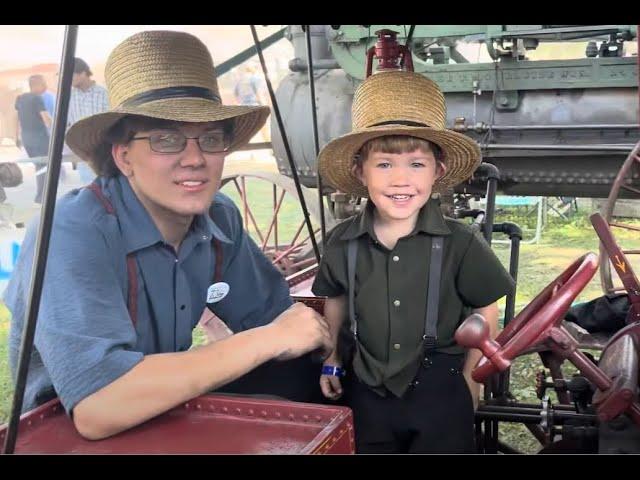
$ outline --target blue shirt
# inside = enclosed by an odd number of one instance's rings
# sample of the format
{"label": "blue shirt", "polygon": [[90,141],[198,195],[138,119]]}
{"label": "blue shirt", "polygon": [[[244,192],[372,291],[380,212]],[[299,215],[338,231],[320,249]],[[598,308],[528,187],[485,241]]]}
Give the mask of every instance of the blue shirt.
{"label": "blue shirt", "polygon": [[55,113],[55,97],[51,92],[47,91],[46,91],[41,94],[42,98],[46,109],[52,118],[54,117]]}
{"label": "blue shirt", "polygon": [[[71,411],[78,402],[117,379],[137,364],[147,354],[182,351],[190,349],[193,331],[205,307],[207,290],[214,277],[216,251],[213,246],[212,236],[218,239],[222,252],[222,280],[231,286],[228,295],[213,306],[214,312],[235,332],[267,324],[292,304],[286,282],[243,229],[239,211],[229,198],[220,193],[216,194],[208,215],[197,215],[177,254],[164,240],[151,218],[134,193],[126,177],[119,176],[111,179],[99,178],[98,182],[115,209],[116,215],[109,214],[91,191],[85,188],[71,191],[59,200],[56,207],[33,351],[30,366],[23,411],[35,408],[38,397],[54,388],[67,411]],[[38,218],[28,228],[13,276],[3,299],[12,313],[9,348],[10,366],[15,379],[20,341],[27,306]],[[137,270],[137,323],[134,329],[127,308],[128,287],[126,257],[132,251],[135,255]]]}

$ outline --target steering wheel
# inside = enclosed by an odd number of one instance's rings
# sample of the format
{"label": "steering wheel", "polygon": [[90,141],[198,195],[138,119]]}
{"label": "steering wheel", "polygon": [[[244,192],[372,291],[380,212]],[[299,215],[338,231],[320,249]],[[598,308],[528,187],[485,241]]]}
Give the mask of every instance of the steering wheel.
{"label": "steering wheel", "polygon": [[573,301],[593,277],[598,267],[598,258],[596,254],[589,252],[578,259],[538,294],[506,327],[494,341],[489,338],[489,328],[485,319],[479,314],[473,314],[467,318],[457,330],[454,337],[457,343],[466,347],[480,349],[484,354],[472,372],[472,378],[479,383],[483,383],[490,375],[505,370],[511,365],[511,361],[524,351],[537,345],[553,335]]}
{"label": "steering wheel", "polygon": [[640,284],[624,252],[617,243],[612,233],[608,223],[600,213],[595,213],[589,217],[592,224],[600,240],[600,248],[601,254],[606,253],[615,269],[627,293],[630,304],[630,308],[625,322],[628,324],[640,321]]}

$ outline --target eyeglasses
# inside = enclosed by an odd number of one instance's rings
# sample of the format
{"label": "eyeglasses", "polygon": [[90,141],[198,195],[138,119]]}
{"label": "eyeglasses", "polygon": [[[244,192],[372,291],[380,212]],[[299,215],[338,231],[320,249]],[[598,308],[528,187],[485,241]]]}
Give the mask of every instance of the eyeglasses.
{"label": "eyeglasses", "polygon": [[142,140],[147,139],[152,151],[159,153],[173,154],[182,152],[186,147],[188,139],[197,139],[199,147],[203,153],[221,153],[227,151],[229,147],[228,142],[228,136],[222,131],[213,131],[211,132],[206,132],[197,137],[188,137],[180,132],[166,132],[153,134],[148,136],[134,137],[130,140]]}

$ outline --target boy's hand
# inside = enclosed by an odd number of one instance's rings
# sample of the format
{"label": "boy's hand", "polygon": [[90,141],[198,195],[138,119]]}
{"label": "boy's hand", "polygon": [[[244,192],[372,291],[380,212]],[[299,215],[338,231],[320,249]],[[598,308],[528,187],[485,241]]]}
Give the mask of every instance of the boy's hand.
{"label": "boy's hand", "polygon": [[477,383],[472,379],[470,375],[468,376],[465,374],[464,376],[472,398],[474,410],[475,411],[477,410],[479,402],[481,387],[481,385]]}
{"label": "boy's hand", "polygon": [[[337,400],[342,396],[343,392],[340,377],[332,375],[325,375],[323,373],[320,377],[320,386],[324,396],[332,400]],[[334,366],[341,367],[343,363],[337,358],[335,351],[327,358],[323,364],[323,366]]]}
{"label": "boy's hand", "polygon": [[332,400],[336,400],[341,397],[343,392],[341,382],[339,377],[332,375],[321,375],[320,380],[320,385],[323,395],[327,398]]}

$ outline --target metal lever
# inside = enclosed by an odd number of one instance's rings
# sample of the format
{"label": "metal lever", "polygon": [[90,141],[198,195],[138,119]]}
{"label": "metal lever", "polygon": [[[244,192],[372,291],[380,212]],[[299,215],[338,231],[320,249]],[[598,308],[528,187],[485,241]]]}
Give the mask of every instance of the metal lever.
{"label": "metal lever", "polygon": [[490,330],[486,320],[481,314],[474,313],[467,318],[455,332],[455,339],[458,344],[468,348],[475,348],[481,350],[485,357],[501,371],[509,367],[511,362],[496,354],[502,346],[490,337]]}

